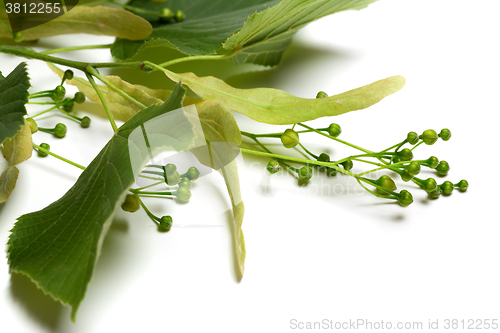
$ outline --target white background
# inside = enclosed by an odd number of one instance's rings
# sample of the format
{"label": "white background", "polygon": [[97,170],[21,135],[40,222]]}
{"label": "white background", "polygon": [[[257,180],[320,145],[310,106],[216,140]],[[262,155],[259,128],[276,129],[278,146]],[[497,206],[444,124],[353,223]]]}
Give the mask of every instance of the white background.
{"label": "white background", "polygon": [[[243,226],[247,247],[246,274],[240,283],[236,279],[227,210],[230,206],[222,179],[217,173],[201,178],[193,189],[193,199],[185,206],[159,200],[147,201],[150,208],[159,215],[171,213],[177,226],[168,233],[159,233],[143,211],[132,214],[119,212],[105,242],[101,257],[74,325],[69,319],[70,310],[49,299],[24,277],[9,275],[6,257],[0,260],[0,332],[291,332],[290,320],[305,322],[332,320],[336,322],[363,319],[375,322],[422,322],[426,329],[429,320],[438,320],[442,332],[445,319],[500,319],[500,256],[497,178],[498,156],[497,141],[500,82],[498,39],[500,1],[412,1],[382,0],[363,10],[339,13],[312,23],[298,34],[279,69],[229,79],[229,83],[242,87],[265,86],[279,88],[303,97],[314,97],[319,89],[334,95],[392,75],[401,74],[408,80],[403,90],[368,109],[310,123],[317,128],[336,121],[344,128],[341,138],[372,150],[381,150],[405,138],[408,131],[451,128],[452,140],[416,149],[415,157],[421,159],[434,155],[451,163],[448,179],[457,182],[465,177],[471,186],[467,192],[431,200],[413,184],[398,182],[398,189],[410,189],[416,201],[407,209],[363,193],[349,177],[326,178],[315,174],[309,185],[300,188],[294,178],[285,174],[270,176],[264,169],[267,160],[246,157],[239,173],[246,212]],[[40,159],[35,156],[21,166],[17,187],[7,203],[0,206],[0,239],[4,245],[17,216],[43,208],[60,197],[75,183],[80,171],[53,158]],[[108,122],[93,115],[91,129],[85,130],[67,120],[68,137],[60,141],[42,133],[34,135],[34,142],[50,142],[52,150],[86,166],[112,135]],[[54,87],[60,81],[40,62],[28,60],[33,92]],[[71,45],[109,43],[112,38],[79,36],[51,38],[40,42],[40,50]],[[355,152],[313,135],[303,135],[300,139],[316,152],[327,151],[336,159]],[[90,61],[111,61],[108,51],[91,51],[60,55]],[[263,126],[236,114],[241,129],[254,132],[279,131],[283,127]],[[6,76],[21,59],[0,54],[0,69]],[[96,108],[88,103],[75,109],[79,115],[91,114]],[[49,128],[62,119],[51,115],[39,123]],[[189,228],[189,224],[219,225],[211,228]],[[436,175],[426,171],[422,178]]]}

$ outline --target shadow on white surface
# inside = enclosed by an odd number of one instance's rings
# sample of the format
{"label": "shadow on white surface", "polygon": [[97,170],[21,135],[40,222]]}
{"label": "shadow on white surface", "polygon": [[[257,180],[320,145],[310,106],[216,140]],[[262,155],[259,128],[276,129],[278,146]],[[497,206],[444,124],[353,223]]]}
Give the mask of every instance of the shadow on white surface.
{"label": "shadow on white surface", "polygon": [[35,284],[27,277],[21,274],[12,273],[10,280],[10,293],[15,302],[21,306],[30,318],[44,328],[54,331],[58,328],[63,310],[63,305],[44,294],[42,290],[37,288]]}

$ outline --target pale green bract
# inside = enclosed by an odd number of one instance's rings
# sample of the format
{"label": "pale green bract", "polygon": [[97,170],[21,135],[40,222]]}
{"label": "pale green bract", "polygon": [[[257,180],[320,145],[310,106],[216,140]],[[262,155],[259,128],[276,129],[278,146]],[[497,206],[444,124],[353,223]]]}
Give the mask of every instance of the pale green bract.
{"label": "pale green bract", "polygon": [[[42,38],[66,34],[87,33],[87,34],[112,36],[132,40],[137,40],[145,38],[151,34],[152,28],[151,24],[142,18],[123,9],[100,6],[93,7],[77,6],[65,14],[57,18],[38,26],[23,31],[24,39],[26,41],[36,40]],[[3,25],[0,25],[0,38],[13,38],[12,33],[6,29]],[[5,25],[9,25],[7,16],[4,10],[0,10],[0,19]]]}
{"label": "pale green bract", "polygon": [[405,83],[405,79],[401,76],[393,76],[341,94],[319,99],[315,98],[311,99],[300,98],[289,94],[281,90],[268,88],[240,89],[232,87],[220,79],[213,77],[198,77],[192,73],[178,74],[165,70],[166,75],[174,81],[182,81],[194,92],[203,99],[210,100],[216,100],[230,109],[243,114],[257,121],[272,124],[293,124],[327,116],[335,116],[348,112],[366,108],[378,102],[385,97],[401,89]]}

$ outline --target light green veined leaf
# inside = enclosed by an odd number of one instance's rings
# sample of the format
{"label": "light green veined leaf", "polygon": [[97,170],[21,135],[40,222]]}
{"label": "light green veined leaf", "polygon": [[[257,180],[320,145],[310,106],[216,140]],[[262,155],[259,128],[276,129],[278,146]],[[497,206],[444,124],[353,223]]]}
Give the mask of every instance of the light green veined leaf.
{"label": "light green veined leaf", "polygon": [[245,23],[241,30],[237,32],[224,43],[224,48],[230,51],[238,50],[237,54],[233,58],[236,63],[244,63],[249,62],[262,65],[271,66],[278,64],[281,59],[283,53],[289,45],[294,34],[301,28],[307,24],[322,17],[341,11],[353,9],[362,9],[377,0],[284,0],[275,6],[258,13],[253,14]]}
{"label": "light green veined leaf", "polygon": [[243,114],[257,121],[272,124],[293,124],[327,116],[335,116],[348,112],[366,108],[378,102],[387,96],[401,89],[405,83],[405,79],[401,76],[393,76],[341,94],[319,99],[308,99],[296,97],[278,89],[265,88],[245,89],[240,89],[232,87],[220,79],[213,77],[198,77],[192,73],[178,74],[165,70],[166,75],[174,81],[182,80],[183,84],[187,85],[192,91],[205,100],[216,100],[232,110]]}
{"label": "light green veined leaf", "polygon": [[26,121],[21,127],[21,128],[14,137],[6,139],[1,146],[2,153],[7,162],[7,167],[0,173],[0,204],[6,201],[14,189],[16,184],[19,172],[18,168],[16,166],[30,158],[33,150],[31,131],[29,124]]}
{"label": "light green veined leaf", "polygon": [[244,237],[242,229],[242,225],[244,213],[244,206],[240,191],[238,172],[237,165],[235,159],[235,150],[238,151],[237,146],[242,142],[241,134],[235,119],[230,110],[225,107],[216,101],[204,101],[196,104],[196,106],[208,148],[204,147],[192,149],[191,151],[202,164],[218,171],[223,176],[231,202],[233,217],[233,224],[232,229],[234,236],[234,241],[235,253],[238,265],[239,277],[243,277],[246,253]]}
{"label": "light green veined leaf", "polygon": [[[100,6],[93,7],[77,6],[65,14],[55,19],[40,25],[23,31],[25,41],[29,41],[37,39],[65,34],[72,34],[83,33],[97,35],[104,35],[133,40],[139,40],[148,37],[152,31],[152,27],[150,23],[142,18],[123,9]],[[13,38],[12,34],[2,25],[0,25],[0,38]],[[0,19],[5,25],[9,26],[7,15],[4,10],[0,12]]]}
{"label": "light green veined leaf", "polygon": [[42,290],[63,303],[71,306],[73,320],[84,296],[102,246],[103,240],[116,212],[136,178],[150,157],[149,153],[158,153],[168,148],[180,151],[191,148],[196,137],[192,120],[183,112],[172,111],[181,107],[185,90],[178,84],[169,99],[163,104],[147,108],[133,117],[120,128],[92,162],[82,173],[73,187],[61,198],[42,210],[21,216],[12,230],[8,243],[8,258],[11,271],[24,274],[31,278]]}
{"label": "light green veined leaf", "polygon": [[26,63],[23,62],[18,65],[7,77],[0,80],[0,145],[7,138],[11,138],[19,131],[22,124],[24,124],[24,116],[27,114],[25,105],[28,101],[28,90],[30,86],[28,74],[26,68]]}

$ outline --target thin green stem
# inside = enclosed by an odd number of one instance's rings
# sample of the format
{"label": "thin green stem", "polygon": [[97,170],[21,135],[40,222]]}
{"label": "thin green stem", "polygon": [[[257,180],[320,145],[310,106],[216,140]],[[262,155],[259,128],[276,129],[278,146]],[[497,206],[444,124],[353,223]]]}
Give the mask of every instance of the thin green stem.
{"label": "thin green stem", "polygon": [[[257,134],[241,131],[241,134],[250,137],[250,136],[261,137],[276,138],[280,138],[284,132],[278,133],[261,134]],[[313,131],[311,130],[305,130],[301,131],[297,131],[295,132],[299,134],[302,133],[308,133]],[[328,128],[320,128],[318,129],[315,130],[323,131],[328,130]]]}
{"label": "thin green stem", "polygon": [[135,194],[140,195],[174,195],[174,192],[167,192],[169,191],[163,192],[145,191],[138,191],[134,189],[131,189],[130,191]]}
{"label": "thin green stem", "polygon": [[423,141],[419,141],[421,142],[418,142],[415,146],[411,148],[411,152],[412,151],[416,148],[423,143],[425,142]]}
{"label": "thin green stem", "polygon": [[141,199],[139,198],[140,203],[142,207],[143,208],[150,219],[158,225],[159,225],[160,219],[150,212],[148,208],[145,205]]}
{"label": "thin green stem", "polygon": [[58,108],[59,110],[60,111],[67,116],[73,119],[78,122],[81,122],[82,120],[83,119],[71,114],[64,110],[60,108]]}
{"label": "thin green stem", "polygon": [[355,149],[362,151],[366,153],[372,154],[375,153],[371,151],[358,146],[345,141],[329,135],[320,131],[310,127],[310,126],[300,123],[297,124],[299,125],[310,130],[315,132],[319,134],[329,138],[338,142],[346,145]]}
{"label": "thin green stem", "polygon": [[318,156],[309,151],[308,149],[299,142],[299,146],[302,147],[303,150],[308,154],[315,159],[318,159]]}
{"label": "thin green stem", "polygon": [[139,191],[155,186],[165,183],[164,182],[163,180],[152,184],[144,186],[144,187],[137,188],[135,189],[131,189],[134,190]]}
{"label": "thin green stem", "polygon": [[87,78],[92,85],[98,96],[105,110],[114,132],[115,133],[117,132],[118,128],[115,121],[113,116],[106,102],[92,76],[92,75],[86,72],[85,75],[86,73]]}
{"label": "thin green stem", "polygon": [[[273,154],[270,150],[257,139],[258,138],[249,133],[246,133],[246,136],[250,137],[253,141],[257,143],[262,149],[268,153]],[[297,172],[297,169],[284,162],[279,160],[279,164],[290,170]]]}
{"label": "thin green stem", "polygon": [[13,35],[13,33],[11,29],[5,24],[4,24],[2,20],[0,20],[0,24],[10,33]]}
{"label": "thin green stem", "polygon": [[[138,101],[117,87],[110,82],[104,77],[99,74],[96,69],[90,66],[88,68],[88,72],[99,79],[101,81],[107,86],[112,89],[116,91],[117,93],[126,99],[140,107],[140,108],[145,109],[147,106]],[[94,89],[96,89],[95,86]]]}
{"label": "thin green stem", "polygon": [[285,160],[304,164],[308,164],[315,165],[324,166],[336,169],[337,171],[355,178],[359,177],[355,174],[337,166],[331,162],[323,162],[293,157],[265,152],[261,152],[253,150],[243,148],[239,148],[241,152],[250,154],[270,157],[272,158]]}
{"label": "thin green stem", "polygon": [[144,173],[151,174],[155,175],[162,176],[165,174],[163,172],[159,172],[146,170],[141,172]]}
{"label": "thin green stem", "polygon": [[26,104],[37,105],[54,105],[58,103],[53,102],[29,102]]}
{"label": "thin green stem", "polygon": [[51,150],[47,150],[33,143],[33,147],[42,152],[50,155],[61,160],[78,168],[83,170],[87,169],[85,167],[67,159],[50,151]]}
{"label": "thin green stem", "polygon": [[[189,56],[187,57],[174,59],[163,63],[162,64],[153,66],[154,67],[159,67],[163,69],[172,65],[180,63],[189,61],[204,60],[221,60],[228,59],[234,56],[237,52],[238,51],[234,51],[223,55],[207,55]],[[151,65],[149,62],[147,63]]]}
{"label": "thin green stem", "polygon": [[28,119],[32,119],[36,117],[40,116],[57,108],[59,106],[55,105],[54,106],[44,111],[38,113],[32,116],[26,118]]}
{"label": "thin green stem", "polygon": [[84,50],[93,49],[104,49],[109,48],[113,45],[111,44],[105,44],[101,45],[92,45],[78,46],[59,48],[53,49],[45,51],[39,52],[39,54],[44,54],[46,55],[60,53],[72,51]]}
{"label": "thin green stem", "polygon": [[161,183],[165,182],[165,179],[164,178],[152,177],[141,175],[138,176],[138,177],[146,179],[160,181]]}

